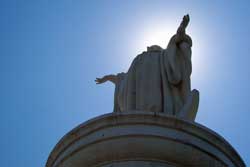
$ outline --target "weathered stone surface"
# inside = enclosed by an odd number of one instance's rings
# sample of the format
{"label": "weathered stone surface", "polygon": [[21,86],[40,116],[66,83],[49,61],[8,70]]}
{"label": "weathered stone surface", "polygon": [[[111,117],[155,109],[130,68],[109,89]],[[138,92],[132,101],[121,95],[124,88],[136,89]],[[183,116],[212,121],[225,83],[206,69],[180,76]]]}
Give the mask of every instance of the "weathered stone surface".
{"label": "weathered stone surface", "polygon": [[241,158],[228,142],[216,133],[205,127],[196,123],[182,120],[175,117],[160,113],[154,112],[131,111],[129,112],[120,112],[103,115],[95,118],[80,125],[71,131],[62,138],[53,150],[50,155],[47,162],[46,167],[123,167],[174,167],[178,166],[209,167],[244,167],[245,165]]}

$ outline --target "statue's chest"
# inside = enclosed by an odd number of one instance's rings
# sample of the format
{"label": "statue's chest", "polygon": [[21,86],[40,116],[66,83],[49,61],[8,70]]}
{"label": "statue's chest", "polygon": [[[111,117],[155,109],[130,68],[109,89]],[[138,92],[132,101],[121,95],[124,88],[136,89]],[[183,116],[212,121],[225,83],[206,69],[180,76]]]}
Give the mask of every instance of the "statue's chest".
{"label": "statue's chest", "polygon": [[160,52],[145,52],[140,55],[138,57],[136,65],[139,67],[150,68],[156,68],[157,64],[158,66],[160,62]]}

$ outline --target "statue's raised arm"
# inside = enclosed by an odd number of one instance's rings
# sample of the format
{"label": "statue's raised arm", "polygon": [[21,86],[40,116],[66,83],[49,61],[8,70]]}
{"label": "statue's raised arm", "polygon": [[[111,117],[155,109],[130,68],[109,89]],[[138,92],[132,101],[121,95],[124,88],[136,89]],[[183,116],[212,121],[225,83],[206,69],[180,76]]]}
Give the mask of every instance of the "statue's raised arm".
{"label": "statue's raised arm", "polygon": [[186,15],[184,15],[183,19],[180,25],[177,30],[177,34],[185,34],[185,30],[187,27],[190,20],[190,18],[188,14]]}
{"label": "statue's raised arm", "polygon": [[178,27],[176,35],[175,34],[174,38],[175,36],[174,41],[176,44],[179,44],[184,41],[190,45],[191,47],[192,45],[192,41],[190,37],[186,34],[186,29],[190,21],[190,18],[188,14],[184,16],[182,21],[179,27]]}

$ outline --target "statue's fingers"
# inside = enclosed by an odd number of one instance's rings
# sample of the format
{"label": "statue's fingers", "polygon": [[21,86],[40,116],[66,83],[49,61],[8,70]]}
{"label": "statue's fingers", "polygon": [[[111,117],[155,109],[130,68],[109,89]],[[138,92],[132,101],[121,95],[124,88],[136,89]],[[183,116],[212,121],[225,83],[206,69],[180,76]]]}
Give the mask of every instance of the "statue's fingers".
{"label": "statue's fingers", "polygon": [[190,19],[189,15],[187,15],[187,25],[189,23]]}
{"label": "statue's fingers", "polygon": [[98,84],[103,83],[99,80],[95,80],[96,84]]}
{"label": "statue's fingers", "polygon": [[184,15],[183,17],[183,21],[185,21],[186,20],[186,16]]}
{"label": "statue's fingers", "polygon": [[97,81],[101,81],[103,79],[99,78],[96,78]]}

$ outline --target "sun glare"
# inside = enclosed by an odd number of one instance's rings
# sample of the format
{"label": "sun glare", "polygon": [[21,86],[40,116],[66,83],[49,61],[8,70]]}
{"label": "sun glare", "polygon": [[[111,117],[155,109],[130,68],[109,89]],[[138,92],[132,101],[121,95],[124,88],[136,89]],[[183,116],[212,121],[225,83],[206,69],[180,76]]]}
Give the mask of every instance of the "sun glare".
{"label": "sun glare", "polygon": [[[176,21],[176,23],[157,24],[154,22],[155,23],[148,24],[148,26],[144,25],[139,28],[137,32],[134,39],[133,44],[133,49],[134,51],[133,58],[147,49],[147,46],[158,45],[162,47],[164,49],[166,48],[170,39],[176,32],[179,25]],[[201,80],[203,75],[200,74],[206,72],[206,57],[204,54],[206,48],[203,48],[205,47],[207,42],[201,39],[200,35],[202,30],[198,29],[201,27],[197,27],[197,25],[190,24],[186,32],[189,36],[190,35],[193,41],[192,54],[192,62],[195,75],[194,74],[195,79]],[[208,38],[205,39],[208,40]],[[127,62],[130,63],[132,62]]]}
{"label": "sun glare", "polygon": [[166,48],[167,45],[170,39],[175,33],[177,28],[173,26],[165,25],[158,25],[156,26],[152,25],[147,27],[146,28],[145,26],[143,31],[141,31],[140,35],[138,38],[138,43],[137,45],[139,50],[145,50],[147,46],[158,45],[162,47],[162,48]]}

